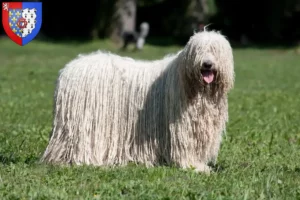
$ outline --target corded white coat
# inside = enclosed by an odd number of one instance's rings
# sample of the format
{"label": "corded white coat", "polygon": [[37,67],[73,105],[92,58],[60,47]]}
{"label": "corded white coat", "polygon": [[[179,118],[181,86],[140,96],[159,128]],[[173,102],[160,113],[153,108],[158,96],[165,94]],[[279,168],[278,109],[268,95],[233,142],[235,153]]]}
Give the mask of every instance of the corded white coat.
{"label": "corded white coat", "polygon": [[[205,31],[193,34],[184,49],[175,54],[156,61],[146,61],[136,60],[101,51],[81,56],[71,61],[60,71],[54,97],[54,115],[53,128],[49,143],[42,158],[43,162],[55,164],[82,164],[98,166],[112,166],[125,165],[129,162],[146,164],[147,167],[166,164],[186,168],[192,167],[199,171],[209,172],[208,162],[216,160],[221,142],[222,134],[225,130],[228,114],[227,93],[233,88],[234,80],[234,66],[231,46],[224,36],[217,32],[211,31]],[[205,84],[201,73],[203,60],[208,59],[213,62],[215,70],[215,80],[209,84]]]}

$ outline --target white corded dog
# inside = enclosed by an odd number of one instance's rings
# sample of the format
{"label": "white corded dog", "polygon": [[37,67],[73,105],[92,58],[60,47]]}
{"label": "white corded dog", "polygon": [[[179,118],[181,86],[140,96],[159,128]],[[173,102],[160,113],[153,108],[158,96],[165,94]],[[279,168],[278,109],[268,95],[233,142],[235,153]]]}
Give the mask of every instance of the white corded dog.
{"label": "white corded dog", "polygon": [[112,166],[125,165],[130,162],[143,163],[147,166],[166,165],[173,165],[183,168],[193,168],[201,172],[210,172],[209,161],[215,162],[218,154],[221,141],[228,119],[228,108],[227,95],[234,85],[234,64],[231,46],[224,36],[217,32],[205,31],[193,34],[183,50],[174,55],[168,56],[160,60],[150,61],[137,60],[99,51],[91,54],[80,56],[69,63],[60,71],[55,92],[54,117],[53,128],[50,140],[42,158],[42,162],[57,164],[84,164],[98,166]]}

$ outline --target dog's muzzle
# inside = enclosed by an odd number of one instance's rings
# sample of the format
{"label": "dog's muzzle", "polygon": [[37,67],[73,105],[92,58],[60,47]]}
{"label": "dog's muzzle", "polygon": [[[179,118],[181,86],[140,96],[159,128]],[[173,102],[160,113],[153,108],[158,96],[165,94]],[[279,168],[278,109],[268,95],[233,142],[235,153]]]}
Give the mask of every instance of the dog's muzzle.
{"label": "dog's muzzle", "polygon": [[212,61],[208,60],[205,61],[204,60],[201,66],[201,74],[204,82],[208,84],[212,83],[215,79],[216,74],[215,65]]}

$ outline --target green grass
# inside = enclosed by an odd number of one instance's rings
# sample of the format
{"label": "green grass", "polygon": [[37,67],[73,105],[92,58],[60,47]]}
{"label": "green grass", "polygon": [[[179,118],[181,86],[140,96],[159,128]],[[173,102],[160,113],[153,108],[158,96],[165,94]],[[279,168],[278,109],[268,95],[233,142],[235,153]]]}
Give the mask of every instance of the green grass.
{"label": "green grass", "polygon": [[[55,80],[59,70],[67,62],[78,54],[99,49],[105,49],[116,52],[116,46],[107,41],[101,41],[83,44],[53,44],[34,41],[22,48],[7,39],[0,39],[0,199],[155,199],[284,199],[300,199],[300,74],[300,56],[290,49],[283,50],[273,49],[262,50],[256,49],[234,49],[236,81],[234,90],[229,94],[229,107],[230,121],[220,151],[218,162],[218,170],[209,176],[168,167],[146,168],[142,166],[130,166],[122,168],[107,169],[91,167],[56,167],[39,164],[38,161],[47,144],[52,122],[52,101]],[[135,58],[150,59],[160,58],[165,54],[175,52],[180,48],[176,46],[168,47],[147,46],[143,52],[131,53],[121,53]]]}

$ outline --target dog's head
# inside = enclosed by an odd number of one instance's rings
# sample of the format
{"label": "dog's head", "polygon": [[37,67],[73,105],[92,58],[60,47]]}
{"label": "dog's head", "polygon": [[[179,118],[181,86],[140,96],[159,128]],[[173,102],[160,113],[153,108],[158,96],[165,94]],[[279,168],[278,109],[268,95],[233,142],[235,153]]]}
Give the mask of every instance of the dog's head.
{"label": "dog's head", "polygon": [[186,78],[192,83],[191,87],[206,88],[214,88],[214,90],[222,90],[222,92],[227,92],[233,87],[234,79],[234,64],[232,50],[231,46],[227,39],[222,35],[218,32],[212,31],[208,31],[204,30],[203,32],[195,33],[190,39],[182,52],[184,69]]}

